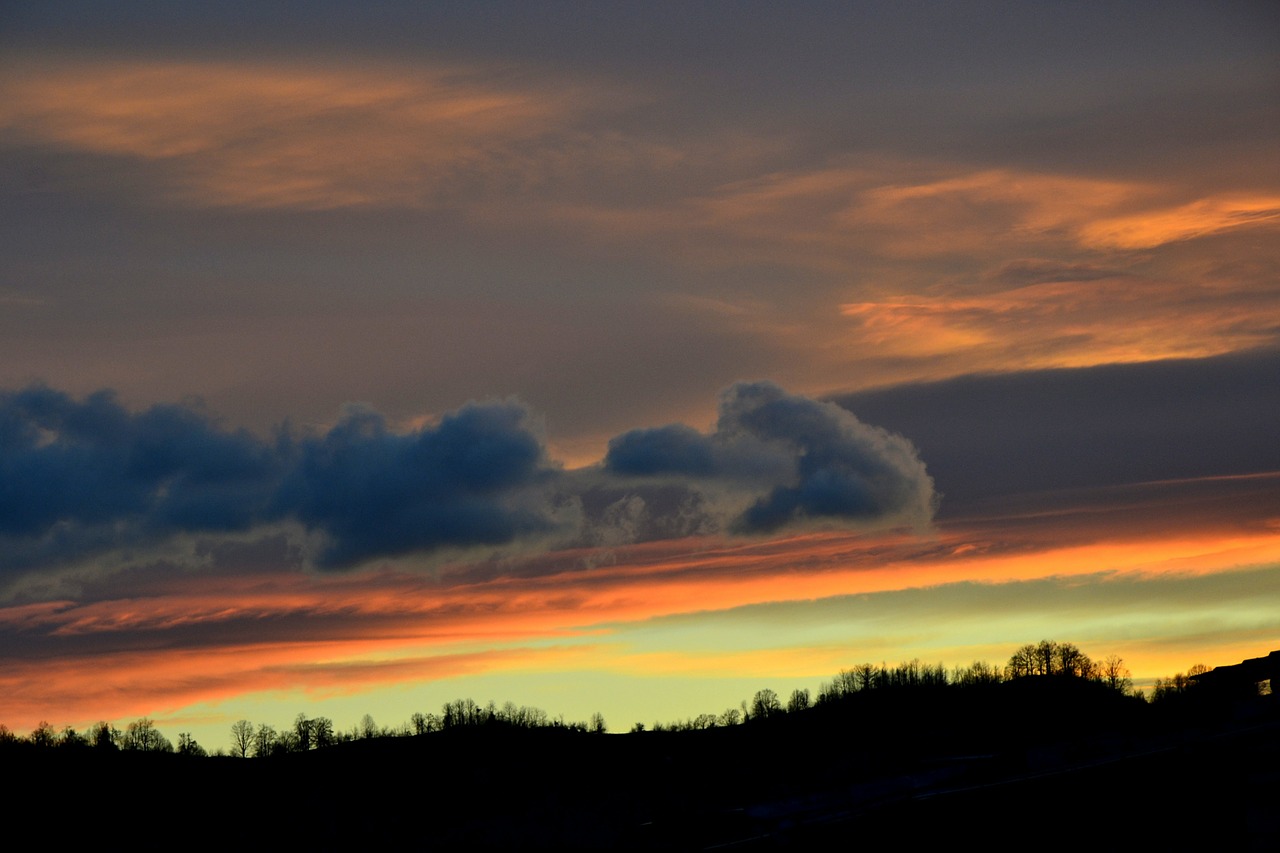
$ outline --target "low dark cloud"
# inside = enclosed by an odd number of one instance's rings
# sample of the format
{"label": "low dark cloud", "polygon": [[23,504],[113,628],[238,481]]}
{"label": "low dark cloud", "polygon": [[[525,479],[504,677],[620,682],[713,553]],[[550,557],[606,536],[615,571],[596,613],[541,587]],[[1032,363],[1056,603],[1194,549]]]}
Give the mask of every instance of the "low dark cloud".
{"label": "low dark cloud", "polygon": [[715,474],[717,466],[714,445],[709,437],[686,425],[677,424],[657,428],[637,429],[611,440],[605,463],[606,469],[612,473],[627,476],[649,476],[665,474],[689,474],[703,476]]}
{"label": "low dark cloud", "polygon": [[[196,405],[162,405],[132,412],[106,391],[78,399],[42,385],[0,394],[0,571],[14,574],[86,560],[146,560],[147,549],[186,537],[206,541],[183,551],[195,562],[221,539],[304,531],[301,553],[310,566],[333,569],[406,554],[453,554],[478,547],[491,554],[561,546],[604,547],[702,534],[770,534],[818,526],[864,529],[928,523],[934,507],[936,479],[947,515],[968,513],[991,501],[1030,500],[1025,496],[1101,488],[1176,478],[1219,477],[1280,470],[1280,400],[1274,392],[1280,352],[1268,350],[1212,358],[970,377],[850,395],[833,404],[792,395],[769,383],[741,383],[724,392],[716,425],[706,432],[679,424],[630,431],[614,438],[601,465],[569,472],[548,458],[541,436],[524,405],[512,400],[469,404],[418,430],[397,433],[373,410],[353,409],[327,431],[307,433],[281,429],[271,438],[226,428]],[[881,426],[869,426],[849,409]]]}
{"label": "low dark cloud", "polygon": [[736,384],[722,397],[719,421],[711,434],[680,425],[630,432],[613,440],[603,465],[571,472],[552,462],[526,407],[513,400],[469,404],[414,432],[395,432],[375,411],[354,406],[328,431],[302,434],[281,428],[271,440],[224,427],[196,406],[163,405],[131,413],[107,390],[78,400],[42,385],[0,396],[0,568],[13,572],[131,549],[135,554],[184,534],[208,541],[188,551],[198,561],[220,535],[304,529],[306,561],[318,568],[345,568],[378,558],[482,548],[500,551],[570,545],[605,546],[703,533],[760,534],[819,524],[861,527],[927,523],[932,510],[932,483],[909,441],[864,424],[834,405],[788,394],[770,383]]}
{"label": "low dark cloud", "polygon": [[726,529],[736,533],[772,533],[791,527],[825,523],[883,526],[927,523],[932,514],[934,497],[931,480],[910,441],[862,422],[837,406],[790,394],[770,382],[738,383],[724,393],[715,430],[704,435],[681,424],[633,431],[611,440],[603,468],[609,475],[642,479],[677,477],[699,498],[700,511],[724,516]]}
{"label": "low dark cloud", "polygon": [[114,548],[144,546],[181,533],[206,535],[247,531],[263,525],[298,521],[312,534],[311,558],[318,567],[348,566],[372,557],[451,547],[504,544],[555,527],[548,504],[536,490],[555,471],[545,460],[542,445],[519,403],[469,404],[433,425],[408,434],[392,433],[378,414],[357,408],[324,434],[294,436],[284,430],[271,442],[244,431],[228,431],[197,408],[166,404],[132,414],[105,390],[79,401],[48,387],[34,387],[0,396],[0,534],[6,545],[3,563],[10,569],[65,561]]}
{"label": "low dark cloud", "polygon": [[301,440],[292,466],[279,491],[276,508],[280,515],[294,516],[310,529],[323,531],[328,540],[316,558],[322,566],[348,565],[369,557],[462,546],[507,544],[525,536],[548,533],[558,526],[538,486],[547,485],[558,474],[547,463],[541,442],[530,428],[525,408],[513,402],[468,405],[443,417],[438,425],[408,434],[391,433],[380,416],[367,410],[353,412],[326,434]]}
{"label": "low dark cloud", "polygon": [[96,393],[80,402],[49,388],[35,387],[0,397],[0,534],[23,537],[42,534],[68,519],[84,525],[112,524],[132,520],[150,529],[240,530],[260,518],[272,491],[281,460],[276,449],[245,432],[226,432],[194,409],[171,405],[157,406],[138,414],[129,414],[108,391]]}

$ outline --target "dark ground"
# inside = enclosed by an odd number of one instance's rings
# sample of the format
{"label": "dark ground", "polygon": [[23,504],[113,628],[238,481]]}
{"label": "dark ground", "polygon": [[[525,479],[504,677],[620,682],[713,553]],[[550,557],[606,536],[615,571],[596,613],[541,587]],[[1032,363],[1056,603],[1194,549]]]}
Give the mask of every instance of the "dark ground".
{"label": "dark ground", "polygon": [[40,839],[149,848],[235,843],[328,849],[430,848],[809,849],[971,842],[985,850],[1065,847],[1271,850],[1280,847],[1280,702],[1273,697],[1157,708],[1090,686],[1040,681],[981,690],[954,690],[864,697],[771,721],[704,731],[598,735],[558,729],[520,730],[486,727],[403,738],[376,739],[270,759],[209,759],[49,748],[4,750],[7,811],[14,826],[40,826]]}

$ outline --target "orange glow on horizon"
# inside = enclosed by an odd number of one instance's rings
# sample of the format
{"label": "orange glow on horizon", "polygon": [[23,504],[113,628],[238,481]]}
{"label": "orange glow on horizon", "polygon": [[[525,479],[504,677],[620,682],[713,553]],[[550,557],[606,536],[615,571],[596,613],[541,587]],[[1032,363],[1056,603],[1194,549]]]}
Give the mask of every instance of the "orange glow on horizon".
{"label": "orange glow on horizon", "polygon": [[[1190,535],[1162,540],[1106,541],[1074,546],[1002,549],[957,530],[922,539],[900,535],[869,538],[840,534],[818,534],[733,546],[703,544],[680,554],[670,542],[636,547],[614,565],[528,578],[509,576],[485,582],[443,586],[414,574],[327,578],[287,575],[205,591],[195,577],[191,594],[178,588],[154,599],[128,602],[32,604],[0,610],[0,620],[69,640],[93,637],[93,645],[51,661],[8,661],[0,671],[0,718],[22,729],[58,708],[67,718],[123,717],[256,692],[288,688],[322,693],[462,674],[581,666],[646,674],[702,671],[715,661],[698,655],[679,663],[672,655],[608,651],[612,627],[673,615],[723,611],[764,602],[793,602],[967,583],[996,584],[1052,578],[1189,576],[1280,562],[1280,532]],[[167,631],[206,620],[214,626],[225,619],[229,628],[193,647],[142,651],[103,651],[113,633]],[[735,672],[762,673],[794,651],[728,653],[723,664]],[[288,640],[253,640],[255,623],[299,619]],[[834,650],[806,652],[809,669],[833,661]]]}

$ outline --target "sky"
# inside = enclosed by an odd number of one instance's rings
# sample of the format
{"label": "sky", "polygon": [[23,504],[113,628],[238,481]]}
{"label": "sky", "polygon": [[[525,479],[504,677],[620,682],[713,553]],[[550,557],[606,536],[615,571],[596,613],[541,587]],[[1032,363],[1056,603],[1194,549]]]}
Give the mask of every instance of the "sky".
{"label": "sky", "polygon": [[222,748],[236,719],[286,726],[297,713],[393,726],[459,697],[534,705],[574,721],[602,712],[612,729],[724,711],[761,689],[811,689],[858,662],[1003,663],[1017,646],[1047,638],[1124,658],[1139,686],[1199,663],[1230,664],[1280,648],[1280,7],[1272,3],[665,3],[299,3],[17,2],[0,8],[0,638],[0,721],[14,730],[149,718]]}

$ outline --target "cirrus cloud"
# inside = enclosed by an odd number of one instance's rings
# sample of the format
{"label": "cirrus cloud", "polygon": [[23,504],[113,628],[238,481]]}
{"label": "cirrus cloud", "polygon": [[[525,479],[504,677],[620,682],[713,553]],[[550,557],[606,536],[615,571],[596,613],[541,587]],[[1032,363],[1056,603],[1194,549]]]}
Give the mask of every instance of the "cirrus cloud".
{"label": "cirrus cloud", "polygon": [[185,206],[320,210],[344,208],[453,206],[472,196],[531,189],[579,170],[585,162],[648,160],[671,156],[657,148],[614,140],[606,145],[576,126],[583,113],[602,98],[586,86],[549,81],[536,85],[514,83],[500,69],[453,66],[412,67],[387,64],[319,68],[301,64],[218,61],[76,60],[49,57],[15,61],[16,71],[0,83],[0,127],[24,143],[148,164],[160,198]]}

